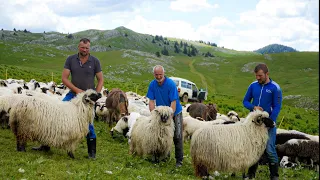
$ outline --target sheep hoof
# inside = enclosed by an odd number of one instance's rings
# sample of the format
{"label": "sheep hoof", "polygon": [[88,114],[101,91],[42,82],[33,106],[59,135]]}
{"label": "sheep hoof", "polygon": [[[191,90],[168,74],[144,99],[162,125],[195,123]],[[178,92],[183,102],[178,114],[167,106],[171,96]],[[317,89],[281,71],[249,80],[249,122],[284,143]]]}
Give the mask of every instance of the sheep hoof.
{"label": "sheep hoof", "polygon": [[17,146],[17,151],[24,152],[26,152],[25,147],[26,146],[20,145],[22,146]]}
{"label": "sheep hoof", "polygon": [[75,158],[72,152],[69,152],[67,153],[70,158],[74,159]]}

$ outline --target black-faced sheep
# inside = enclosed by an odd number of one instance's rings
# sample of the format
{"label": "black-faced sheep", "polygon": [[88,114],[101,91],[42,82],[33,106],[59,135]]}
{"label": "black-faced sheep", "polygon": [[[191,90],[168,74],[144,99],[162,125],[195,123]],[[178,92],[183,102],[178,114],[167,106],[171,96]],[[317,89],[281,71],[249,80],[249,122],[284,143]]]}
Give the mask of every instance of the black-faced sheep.
{"label": "black-faced sheep", "polygon": [[28,96],[22,97],[16,101],[15,107],[12,107],[10,113],[9,122],[12,130],[16,137],[17,143],[17,151],[25,151],[25,148],[27,140],[35,141],[39,141],[41,144],[55,147],[65,149],[70,157],[74,159],[74,152],[78,143],[87,135],[89,123],[92,123],[94,115],[94,110],[93,112],[95,102],[99,97],[98,93],[93,90],[88,90],[78,94],[73,100],[61,102],[58,105],[56,101],[51,101],[48,99],[43,99],[36,96]]}
{"label": "black-faced sheep", "polygon": [[309,159],[311,160],[311,166],[312,168],[315,163],[316,165],[316,170],[319,171],[319,142],[311,140],[297,139],[292,139],[283,144],[276,145],[276,147],[277,153],[279,157],[288,156],[296,160],[296,163],[300,163],[297,160],[298,158]]}
{"label": "black-faced sheep", "polygon": [[152,158],[155,162],[159,162],[161,160],[165,159],[169,154],[172,148],[174,132],[173,112],[171,107],[165,106],[158,106],[151,112],[151,116],[147,117],[141,116],[137,119],[132,128],[131,137],[130,150],[130,154],[135,154],[139,156],[152,156]]}
{"label": "black-faced sheep", "polygon": [[193,103],[188,107],[186,111],[189,112],[190,116],[194,118],[200,117],[206,121],[211,121],[216,119],[217,113],[217,108],[215,104],[211,104],[206,105],[202,103]]}
{"label": "black-faced sheep", "polygon": [[224,171],[235,172],[240,171],[244,173],[248,168],[257,162],[265,150],[268,138],[268,127],[274,127],[274,122],[270,119],[267,112],[255,111],[254,112],[250,112],[243,123],[238,123],[227,125],[221,125],[209,126],[205,128],[201,128],[195,131],[191,140],[191,151],[192,163],[194,167],[196,176],[202,177],[209,175],[209,171]]}

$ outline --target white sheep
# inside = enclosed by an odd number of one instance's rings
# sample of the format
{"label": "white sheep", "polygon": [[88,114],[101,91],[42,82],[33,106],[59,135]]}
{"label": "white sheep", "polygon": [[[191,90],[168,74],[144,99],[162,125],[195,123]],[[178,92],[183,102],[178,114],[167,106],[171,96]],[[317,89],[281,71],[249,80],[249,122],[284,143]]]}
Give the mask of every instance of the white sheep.
{"label": "white sheep", "polygon": [[137,118],[141,116],[140,113],[135,112],[131,112],[130,115],[124,116],[117,122],[116,126],[111,129],[110,132],[112,137],[114,138],[118,136],[118,134],[120,134],[128,138],[128,143],[130,143],[130,141],[132,129],[133,126],[136,121]]}
{"label": "white sheep", "polygon": [[207,127],[198,129],[192,136],[190,149],[193,164],[196,176],[201,176],[199,177],[208,176],[209,170],[235,172],[240,171],[244,173],[248,168],[257,162],[265,150],[268,138],[268,131],[267,127],[274,127],[274,122],[269,118],[269,114],[267,112],[256,111],[250,112],[243,123],[238,123],[227,125],[223,125],[207,126]]}
{"label": "white sheep", "polygon": [[65,101],[58,104],[54,101],[47,99],[40,98],[36,96],[26,96],[22,97],[16,101],[15,107],[12,107],[9,116],[9,120],[10,126],[17,139],[17,151],[25,151],[25,147],[27,140],[38,141],[42,144],[59,148],[65,149],[70,157],[74,159],[74,152],[78,143],[87,135],[89,123],[92,123],[94,112],[93,110],[95,102],[99,97],[98,93],[93,90],[87,90],[79,94],[70,101]]}
{"label": "white sheep", "polygon": [[202,128],[209,126],[221,124],[225,124],[226,122],[230,122],[230,119],[227,120],[223,119],[218,119],[211,121],[202,121],[196,118],[194,118],[190,116],[187,116],[183,118],[183,138],[185,142],[189,136],[190,138],[194,132],[199,129]]}
{"label": "white sheep", "polygon": [[135,154],[139,156],[147,156],[151,155],[153,160],[157,162],[164,159],[169,155],[172,148],[174,132],[173,111],[171,107],[165,106],[158,106],[151,112],[151,116],[147,117],[141,116],[137,119],[132,128],[131,136],[130,149],[130,154]]}

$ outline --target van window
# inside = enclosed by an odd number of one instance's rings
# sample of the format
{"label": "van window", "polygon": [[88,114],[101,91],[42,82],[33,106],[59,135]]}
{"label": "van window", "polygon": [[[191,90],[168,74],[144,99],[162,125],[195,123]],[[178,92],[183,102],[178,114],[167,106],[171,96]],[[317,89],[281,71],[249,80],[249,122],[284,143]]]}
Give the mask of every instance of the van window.
{"label": "van window", "polygon": [[176,85],[177,88],[179,85],[179,81],[177,80],[173,80]]}
{"label": "van window", "polygon": [[187,88],[187,83],[185,81],[181,81],[181,87],[186,88]]}
{"label": "van window", "polygon": [[191,84],[184,81],[181,81],[181,87],[189,89],[191,89]]}

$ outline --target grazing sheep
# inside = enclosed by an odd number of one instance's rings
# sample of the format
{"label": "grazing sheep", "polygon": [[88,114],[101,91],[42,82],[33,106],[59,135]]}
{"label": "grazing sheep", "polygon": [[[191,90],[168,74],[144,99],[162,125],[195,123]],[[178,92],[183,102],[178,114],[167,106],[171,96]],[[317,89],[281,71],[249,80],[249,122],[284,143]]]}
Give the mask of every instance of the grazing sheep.
{"label": "grazing sheep", "polygon": [[193,135],[191,142],[191,153],[192,161],[195,171],[196,176],[202,177],[210,175],[207,173],[212,170],[219,171],[230,171],[235,172],[240,171],[244,173],[248,168],[257,162],[265,150],[268,139],[268,131],[267,127],[274,127],[274,122],[269,117],[268,112],[254,111],[255,112],[250,112],[243,123],[238,123],[227,125],[216,125],[198,129]]}
{"label": "grazing sheep", "polygon": [[121,90],[117,88],[113,88],[109,93],[107,98],[106,99],[105,104],[107,108],[109,111],[109,126],[110,128],[113,123],[113,122],[118,121],[121,117],[129,114],[128,110],[128,106],[129,106],[127,97],[125,93]]}
{"label": "grazing sheep", "polygon": [[164,159],[169,155],[172,148],[174,132],[173,111],[171,107],[165,106],[158,106],[151,112],[151,116],[147,117],[141,116],[137,119],[132,128],[131,136],[130,149],[130,154],[136,154],[139,156],[147,156],[151,155],[153,160],[156,162],[159,162]]}
{"label": "grazing sheep", "polygon": [[319,171],[319,142],[311,140],[297,139],[292,139],[283,144],[276,145],[277,155],[278,153],[279,157],[288,156],[296,160],[296,161],[299,165],[299,163],[297,160],[298,158],[309,159],[311,160],[311,166],[312,168],[315,163],[316,165],[316,170]]}
{"label": "grazing sheep", "polygon": [[68,154],[71,158],[74,158],[74,152],[78,143],[87,135],[89,123],[92,123],[94,112],[93,110],[95,102],[99,97],[98,93],[93,90],[87,90],[77,95],[74,99],[57,104],[57,102],[47,99],[43,99],[36,96],[28,96],[22,97],[16,101],[15,107],[11,108],[9,120],[10,126],[16,137],[17,143],[17,151],[25,151],[25,148],[27,140],[38,141],[42,144],[67,150]]}
{"label": "grazing sheep", "polygon": [[215,120],[217,115],[217,108],[215,104],[212,104],[210,103],[207,105],[200,103],[193,103],[188,107],[186,111],[189,112],[190,116],[194,118],[200,117],[205,120],[208,121]]}

